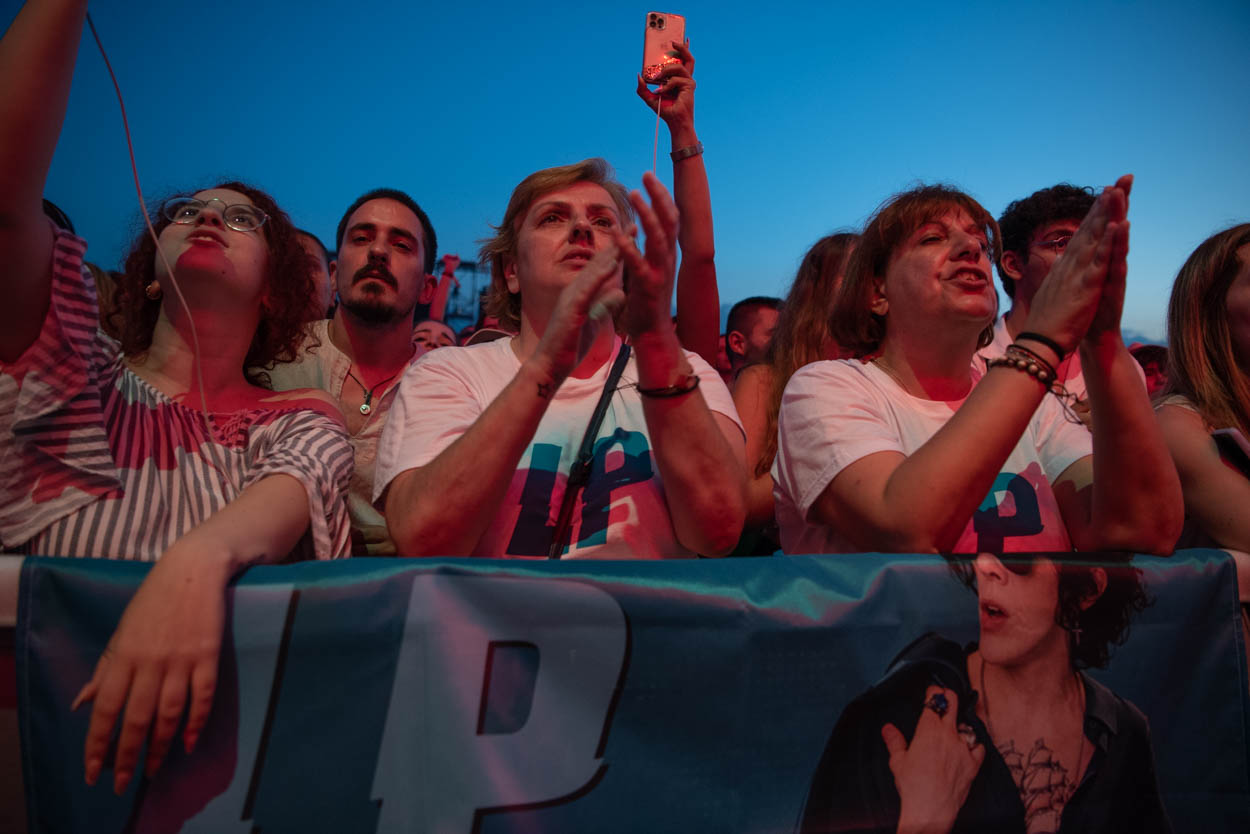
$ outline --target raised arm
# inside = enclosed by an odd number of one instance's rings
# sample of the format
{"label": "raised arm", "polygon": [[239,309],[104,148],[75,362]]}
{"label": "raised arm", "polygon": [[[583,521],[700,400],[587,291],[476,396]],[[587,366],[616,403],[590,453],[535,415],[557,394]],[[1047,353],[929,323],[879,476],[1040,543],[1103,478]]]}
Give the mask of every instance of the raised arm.
{"label": "raised arm", "polygon": [[[815,501],[810,512],[818,522],[843,530],[863,548],[908,552],[947,551],[955,546],[966,524],[983,499],[1044,395],[1044,388],[1028,375],[1008,368],[992,368],[941,430],[910,456],[891,450],[864,456],[839,472]],[[1090,388],[1101,387],[1094,408],[1106,403],[1103,433],[1094,435],[1095,455],[1078,460],[1052,485],[1072,542],[1080,549],[1125,549],[1149,552],[1168,552],[1180,529],[1174,511],[1175,470],[1159,458],[1158,433],[1142,425],[1138,405],[1150,411],[1137,374],[1117,361]],[[1125,217],[1129,179],[1101,196],[1035,298],[1025,330],[1042,333],[1069,350],[1086,341],[1115,356],[1092,325],[1095,316],[1118,315],[1114,283],[1103,300],[1109,267],[1123,259],[1127,229]],[[1026,343],[1054,365],[1058,358],[1042,344]],[[1093,465],[1098,458],[1101,484],[1095,493]]]}
{"label": "raised arm", "polygon": [[438,321],[445,321],[445,313],[450,293],[453,286],[459,288],[459,282],[455,275],[455,271],[461,262],[459,256],[454,254],[445,254],[442,259],[443,265],[443,270],[434,293],[434,297],[430,304],[428,318]]}
{"label": "raised arm", "polygon": [[469,556],[496,515],[517,467],[557,389],[585,355],[595,337],[611,339],[609,311],[624,302],[617,281],[619,255],[613,247],[597,253],[562,292],[538,348],[465,433],[424,466],[400,472],[391,480],[384,503],[389,532],[402,556]]}
{"label": "raised arm", "polygon": [[115,793],[123,794],[132,778],[142,746],[152,728],[144,770],[149,776],[158,769],[186,709],[187,719],[183,735],[184,748],[191,751],[208,717],[214,694],[226,613],[225,594],[228,582],[250,565],[284,559],[309,525],[309,501],[303,485],[293,475],[273,474],[247,487],[236,499],[174,543],[155,564],[128,605],[91,678],[72,705],[95,701],[85,747],[86,782],[94,785],[103,767],[113,730],[124,713],[113,766]]}
{"label": "raised arm", "polygon": [[6,280],[4,286],[5,302],[0,317],[0,361],[13,361],[36,339],[48,309],[50,294],[52,231],[42,212],[42,195],[64,117],[87,4],[85,0],[29,0],[0,41],[0,127],[0,252],[4,253]]}
{"label": "raised arm", "polygon": [[694,59],[686,44],[673,41],[673,50],[682,63],[666,65],[661,72],[662,85],[653,93],[639,75],[637,93],[653,112],[659,107],[659,114],[669,128],[673,161],[674,200],[681,216],[681,225],[678,236],[681,259],[676,285],[677,335],[682,345],[698,354],[711,366],[716,367],[720,316],[710,192],[701,146],[694,125]]}
{"label": "raised arm", "polygon": [[[1079,346],[1093,420],[1094,455],[1092,461],[1078,461],[1059,480],[1054,489],[1074,544],[1082,550],[1124,550],[1170,554],[1183,525],[1183,499],[1179,477],[1156,420],[1135,362],[1124,344],[1119,327],[1126,285],[1129,224],[1125,216],[1133,177],[1125,176],[1106,192],[1112,250],[1096,313]],[[1049,275],[1038,294],[1063,291],[1062,282],[1048,289]]]}
{"label": "raised arm", "polygon": [[646,233],[646,255],[638,250],[632,238],[619,231],[616,238],[628,270],[628,296],[622,324],[635,346],[644,413],[677,537],[686,547],[705,556],[723,555],[731,551],[741,534],[746,508],[745,444],[740,429],[730,418],[712,412],[697,387],[675,396],[647,396],[646,390],[689,388],[693,372],[682,350],[668,313],[672,289],[678,209],[658,180],[648,172],[643,181],[653,203],[650,207],[637,191],[629,196]]}

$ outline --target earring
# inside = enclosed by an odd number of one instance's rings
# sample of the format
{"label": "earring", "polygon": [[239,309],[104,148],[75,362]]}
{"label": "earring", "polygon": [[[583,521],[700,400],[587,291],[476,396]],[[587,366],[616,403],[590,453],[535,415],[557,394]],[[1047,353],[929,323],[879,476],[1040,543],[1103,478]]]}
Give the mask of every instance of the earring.
{"label": "earring", "polygon": [[145,286],[144,293],[149,300],[156,301],[162,298],[163,292],[159,280],[154,280]]}
{"label": "earring", "polygon": [[1073,641],[1075,647],[1080,647],[1081,635],[1083,630],[1080,626],[1080,617],[1079,613],[1070,613],[1064,615],[1060,624],[1069,634]]}

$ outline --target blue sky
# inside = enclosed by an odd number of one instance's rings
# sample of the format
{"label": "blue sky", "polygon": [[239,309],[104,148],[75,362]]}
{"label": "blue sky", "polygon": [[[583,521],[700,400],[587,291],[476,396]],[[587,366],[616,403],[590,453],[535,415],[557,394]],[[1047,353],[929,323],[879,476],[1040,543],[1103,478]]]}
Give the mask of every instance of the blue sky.
{"label": "blue sky", "polygon": [[[1250,217],[1250,60],[1250,4],[1243,2],[1152,3],[1119,1],[1084,3],[741,4],[689,2],[657,9],[686,15],[698,82],[696,114],[712,187],[722,301],[784,292],[806,247],[830,230],[858,226],[886,196],[921,181],[951,182],[970,192],[997,216],[1009,201],[1059,181],[1101,186],[1124,172],[1136,173],[1126,327],[1160,339],[1170,281],[1188,253],[1209,234]],[[478,3],[177,3],[112,0],[90,8],[125,94],[143,186],[150,199],[231,176],[250,180],[272,192],[298,223],[332,243],[341,210],[359,193],[382,184],[407,190],[428,210],[439,236],[440,250],[470,257],[502,213],[513,185],[533,170],[596,155],[607,158],[631,187],[651,165],[655,119],[633,93],[648,6]],[[66,120],[46,190],[89,241],[91,260],[115,267],[138,220],[120,117],[103,62],[85,33]],[[5,27],[20,4],[0,0]],[[671,180],[662,134],[660,174]]]}

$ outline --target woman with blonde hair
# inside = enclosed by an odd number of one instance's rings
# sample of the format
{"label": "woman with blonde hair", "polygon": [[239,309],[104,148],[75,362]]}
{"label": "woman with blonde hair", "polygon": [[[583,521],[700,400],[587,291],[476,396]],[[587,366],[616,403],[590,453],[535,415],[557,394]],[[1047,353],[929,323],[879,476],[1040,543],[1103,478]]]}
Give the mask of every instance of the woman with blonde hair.
{"label": "woman with blonde hair", "polygon": [[745,427],[749,470],[747,524],[738,554],[768,555],[778,548],[774,511],[772,466],[777,450],[777,420],[784,388],[795,371],[810,362],[840,358],[841,352],[829,333],[836,294],[842,279],[846,262],[858,238],[856,233],[840,232],[820,238],[805,254],[785,301],[763,363],[748,366],[741,371],[733,387],[735,405]]}

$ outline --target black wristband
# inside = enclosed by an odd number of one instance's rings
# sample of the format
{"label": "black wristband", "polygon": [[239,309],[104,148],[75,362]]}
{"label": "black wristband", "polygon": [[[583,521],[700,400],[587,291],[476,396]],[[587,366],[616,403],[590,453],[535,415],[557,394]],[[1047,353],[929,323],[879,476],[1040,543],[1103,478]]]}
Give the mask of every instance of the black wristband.
{"label": "black wristband", "polygon": [[1051,349],[1056,355],[1061,362],[1067,354],[1057,342],[1050,338],[1041,334],[1033,332],[1022,332],[1017,335],[1016,340],[1027,339],[1034,341]]}
{"label": "black wristband", "polygon": [[687,378],[676,385],[658,388],[644,388],[636,385],[637,392],[642,396],[654,398],[671,398],[690,393],[700,386],[700,377],[692,372]]}

